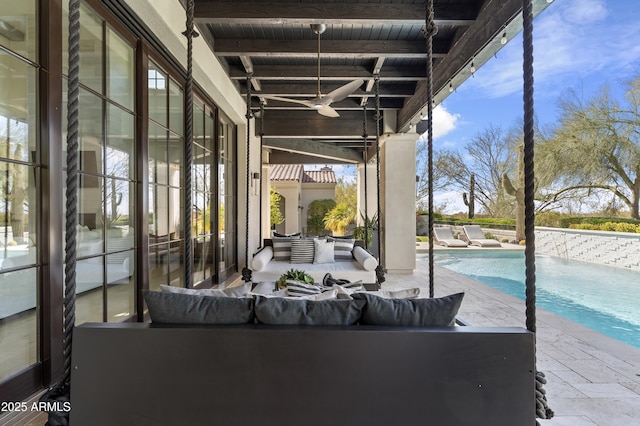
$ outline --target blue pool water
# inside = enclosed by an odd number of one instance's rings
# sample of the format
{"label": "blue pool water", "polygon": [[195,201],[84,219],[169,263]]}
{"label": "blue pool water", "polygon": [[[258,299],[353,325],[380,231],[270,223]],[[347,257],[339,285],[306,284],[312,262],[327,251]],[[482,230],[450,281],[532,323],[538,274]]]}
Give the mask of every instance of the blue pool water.
{"label": "blue pool water", "polygon": [[[546,310],[636,347],[640,348],[640,273],[624,269],[546,256],[536,256],[536,305]],[[506,293],[524,300],[525,296],[525,260],[523,252],[489,251],[448,252],[434,253],[434,263],[483,283]]]}

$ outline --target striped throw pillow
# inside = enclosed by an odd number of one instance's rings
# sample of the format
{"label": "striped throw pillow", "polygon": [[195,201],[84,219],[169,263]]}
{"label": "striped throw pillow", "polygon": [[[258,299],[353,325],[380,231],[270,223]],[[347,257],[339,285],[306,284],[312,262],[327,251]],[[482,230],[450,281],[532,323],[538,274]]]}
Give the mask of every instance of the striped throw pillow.
{"label": "striped throw pillow", "polygon": [[334,249],[334,258],[336,262],[343,261],[352,261],[353,259],[352,251],[355,243],[355,239],[345,239],[337,238],[332,240],[336,241],[335,242]]}
{"label": "striped throw pillow", "polygon": [[318,286],[299,283],[287,282],[287,286],[286,288],[287,292],[287,296],[292,297],[297,297],[314,295],[321,294],[323,291],[322,287]]}
{"label": "striped throw pillow", "polygon": [[273,250],[274,254],[273,256],[274,260],[281,261],[291,261],[291,245],[293,240],[299,240],[299,238],[286,238],[272,237]]}
{"label": "striped throw pillow", "polygon": [[314,239],[296,239],[291,242],[291,263],[313,263],[314,259]]}

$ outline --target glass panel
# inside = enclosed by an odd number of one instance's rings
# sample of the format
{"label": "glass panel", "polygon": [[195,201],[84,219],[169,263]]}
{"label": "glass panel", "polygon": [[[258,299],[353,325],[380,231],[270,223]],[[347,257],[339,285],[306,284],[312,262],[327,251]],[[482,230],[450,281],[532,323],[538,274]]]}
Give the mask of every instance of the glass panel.
{"label": "glass panel", "polygon": [[182,168],[184,164],[184,142],[183,138],[169,132],[169,151],[168,155],[170,166],[169,178],[170,177],[169,185],[176,186],[184,186],[184,178],[182,172]]}
{"label": "glass panel", "polygon": [[129,251],[121,253],[114,254],[107,256],[107,311],[107,321],[115,322],[124,320],[135,313],[135,256],[134,251]]}
{"label": "glass panel", "polygon": [[36,301],[37,268],[30,268],[24,270],[0,274],[0,348],[0,381],[37,362],[38,342],[37,328]]}
{"label": "glass panel", "polygon": [[[79,136],[78,140],[79,148],[79,166],[81,171],[90,174],[103,174],[103,157],[104,135],[102,123],[103,121],[103,115],[102,100],[88,91],[80,89],[79,94]],[[86,177],[88,180],[83,184],[89,187],[97,187],[97,178]],[[63,161],[66,165],[66,152]]]}
{"label": "glass panel", "polygon": [[0,261],[3,268],[36,264],[35,245],[37,243],[36,232],[38,205],[36,200],[35,181],[35,168],[28,166],[0,161]]}
{"label": "glass panel", "polygon": [[134,49],[112,30],[108,27],[106,32],[107,38],[107,81],[106,79],[107,89],[106,96],[113,101],[122,105],[130,110],[134,110],[134,96],[135,72]]}
{"label": "glass panel", "polygon": [[26,0],[24,1],[3,1],[0,10],[0,44],[17,53],[35,62],[38,62],[37,51],[38,30],[37,11],[37,0]]}
{"label": "glass panel", "polygon": [[167,152],[167,132],[153,122],[149,122],[149,145],[148,149],[149,157],[149,178],[150,182],[165,184],[169,184],[169,176]]}
{"label": "glass panel", "polygon": [[104,274],[103,257],[99,256],[94,258],[76,261],[76,289],[77,293],[76,304],[76,322],[78,325],[86,322],[103,322],[103,297],[102,286],[104,278]]}
{"label": "glass panel", "polygon": [[154,185],[150,187],[149,197],[150,199],[149,205],[151,209],[149,213],[150,227],[153,222],[152,230],[150,231],[150,244],[153,243],[151,237],[158,237],[167,238],[161,241],[168,241],[169,233],[169,207],[170,205],[168,195],[168,188],[164,186]]}
{"label": "glass panel", "polygon": [[169,91],[169,128],[173,131],[180,135],[184,135],[184,98],[183,89],[174,80],[170,80]]}
{"label": "glass panel", "polygon": [[[169,244],[150,244],[149,251],[149,290],[160,290],[160,285],[168,285],[168,279],[167,275],[169,268]],[[149,239],[150,243],[157,242],[165,240],[165,237],[158,237],[149,235]]]}
{"label": "glass panel", "polygon": [[170,212],[170,236],[172,240],[175,240],[183,238],[181,221],[184,216],[183,201],[183,192],[178,188],[169,187],[169,202],[171,207]]}
{"label": "glass panel", "polygon": [[[79,78],[81,84],[83,84],[99,93],[103,93],[102,85],[103,81],[103,33],[102,20],[90,9],[84,5],[81,5],[80,12],[80,59],[79,70],[80,74]],[[63,55],[63,73],[68,76],[68,36],[69,32],[68,13],[68,2],[63,1],[63,29],[62,41],[63,45],[62,49]]]}
{"label": "glass panel", "polygon": [[164,126],[168,125],[167,124],[167,78],[166,74],[162,72],[156,64],[151,61],[149,62],[148,77],[148,102],[149,118],[154,120]]}
{"label": "glass panel", "polygon": [[201,146],[204,146],[204,111],[202,107],[195,102],[194,101],[193,110],[193,142]]}
{"label": "glass panel", "polygon": [[215,118],[212,111],[205,117],[205,146],[209,151],[213,151],[215,149],[214,145],[215,131]]}
{"label": "glass panel", "polygon": [[135,176],[134,168],[135,166],[135,154],[134,116],[132,114],[110,104],[107,111],[107,136],[106,159],[106,174],[125,179],[129,179]]}
{"label": "glass panel", "polygon": [[184,266],[182,261],[184,248],[184,245],[182,241],[175,241],[170,244],[171,253],[170,253],[168,266],[169,270],[169,281],[170,285],[184,287]]}
{"label": "glass panel", "polygon": [[[84,232],[88,231],[92,231],[96,232],[98,237],[101,238],[103,230],[104,207],[103,196],[103,179],[95,176],[87,176],[80,174],[80,186],[78,190],[78,218],[79,230]],[[92,237],[92,234],[87,234]]]}
{"label": "glass panel", "polygon": [[133,185],[125,181],[113,179],[107,179],[106,198],[107,209],[106,218],[107,251],[112,252],[132,248],[134,247],[134,234],[133,229],[130,225],[130,219],[133,218],[130,210],[134,204],[133,193]]}
{"label": "glass panel", "polygon": [[15,58],[0,51],[0,102],[0,153],[0,157],[16,159],[23,161],[34,161],[33,155],[36,144],[36,126],[38,118],[36,105],[37,97],[37,88],[36,73],[34,68]]}

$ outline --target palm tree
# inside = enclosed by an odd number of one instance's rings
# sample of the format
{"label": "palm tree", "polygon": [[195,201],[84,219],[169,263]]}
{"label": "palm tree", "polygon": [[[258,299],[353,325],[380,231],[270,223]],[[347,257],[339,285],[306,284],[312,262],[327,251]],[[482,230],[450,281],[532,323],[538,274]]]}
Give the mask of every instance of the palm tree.
{"label": "palm tree", "polygon": [[348,226],[356,219],[356,210],[350,205],[344,202],[336,205],[336,207],[329,211],[325,216],[323,220],[326,229],[331,230],[336,235],[344,235]]}

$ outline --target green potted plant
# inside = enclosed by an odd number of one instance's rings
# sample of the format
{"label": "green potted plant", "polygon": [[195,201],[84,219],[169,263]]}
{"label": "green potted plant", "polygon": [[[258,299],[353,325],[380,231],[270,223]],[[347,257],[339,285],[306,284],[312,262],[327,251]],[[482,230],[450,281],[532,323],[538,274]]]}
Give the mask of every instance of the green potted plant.
{"label": "green potted plant", "polygon": [[288,281],[293,281],[299,283],[311,285],[314,284],[314,280],[312,276],[301,270],[290,269],[284,274],[280,276],[276,283],[276,290],[282,289],[286,287]]}

